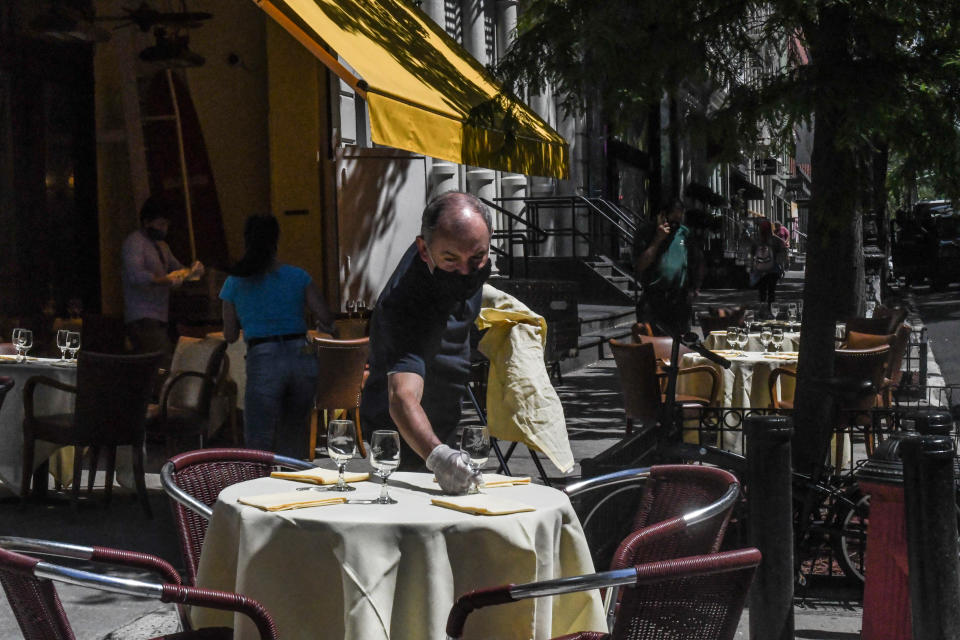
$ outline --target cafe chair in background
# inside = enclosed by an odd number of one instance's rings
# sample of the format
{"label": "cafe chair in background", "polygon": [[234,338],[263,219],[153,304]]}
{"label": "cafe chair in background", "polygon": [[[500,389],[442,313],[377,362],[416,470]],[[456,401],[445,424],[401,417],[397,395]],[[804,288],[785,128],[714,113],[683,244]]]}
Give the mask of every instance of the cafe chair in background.
{"label": "cafe chair in background", "polygon": [[148,434],[164,436],[167,456],[174,455],[177,441],[183,436],[199,438],[199,447],[203,448],[206,440],[218,427],[229,421],[234,445],[238,438],[235,412],[236,398],[236,384],[227,378],[226,341],[215,338],[199,338],[180,337],[174,352],[169,373],[160,390],[159,403],[148,405],[146,428]]}
{"label": "cafe chair in background", "polygon": [[161,484],[171,503],[189,584],[196,584],[197,567],[209,520],[212,516],[214,505],[220,492],[228,486],[247,480],[269,476],[272,471],[279,467],[297,470],[312,468],[312,464],[304,461],[258,450],[225,448],[197,450],[176,455],[165,463],[161,470]]}
{"label": "cafe chair in background", "polygon": [[315,457],[319,432],[325,434],[330,412],[342,410],[352,413],[356,432],[357,448],[360,456],[366,457],[359,417],[360,396],[365,376],[365,369],[369,352],[369,338],[364,337],[353,339],[338,339],[316,338],[312,340],[318,360],[318,373],[315,406],[317,412],[316,421],[311,421],[308,451],[310,460]]}
{"label": "cafe chair in background", "polygon": [[[860,430],[864,432],[867,453],[871,455],[880,436],[873,431],[869,410],[880,405],[882,400],[878,393],[883,387],[889,364],[891,347],[887,344],[875,347],[862,349],[835,349],[834,376],[840,379],[867,381],[872,385],[873,392],[869,394],[841,394],[838,398],[841,424],[837,426],[851,431]],[[836,438],[836,467],[843,459],[843,438]]]}
{"label": "cafe chair in background", "polygon": [[[651,467],[625,470],[599,476],[568,485],[565,489],[579,516],[596,565],[618,569],[648,561],[717,552],[722,543],[733,509],[740,498],[740,486],[734,474],[719,468],[697,465],[656,465]],[[616,600],[615,594],[609,594],[605,605],[609,615]]]}
{"label": "cafe chair in background", "polygon": [[631,328],[631,334],[634,342],[640,342],[639,337],[644,336],[654,336],[654,332],[650,323],[646,322],[636,322]]}
{"label": "cafe chair in background", "polygon": [[369,318],[355,317],[337,317],[334,321],[339,340],[351,340],[364,338],[369,336]]}
{"label": "cafe chair in background", "polygon": [[[634,343],[640,344],[649,343],[654,345],[654,352],[657,363],[658,374],[663,372],[663,365],[669,364],[672,353],[672,345],[673,341],[672,337],[666,336],[634,336]],[[681,344],[679,347],[679,354],[681,358],[686,354],[693,352],[690,348]]]}
{"label": "cafe chair in background", "polygon": [[[665,400],[663,393],[662,378],[657,369],[655,344],[648,342],[634,344],[611,339],[609,343],[616,362],[624,398],[626,417],[626,434],[632,433],[634,421],[643,426],[651,426],[655,424],[660,412],[660,406]],[[719,375],[713,367],[704,365],[679,369],[679,376],[695,375],[706,376],[710,382],[710,393],[706,396],[677,394],[676,402],[684,408],[698,409],[708,406],[715,405],[720,383]]]}
{"label": "cafe chair in background", "polygon": [[794,406],[794,395],[785,396],[782,392],[778,394],[778,385],[785,376],[794,380],[794,388],[797,374],[795,368],[783,367],[779,367],[771,370],[768,380],[768,388],[771,401],[770,408],[792,410]]}
{"label": "cafe chair in background", "polygon": [[8,392],[14,387],[15,383],[15,379],[5,376],[0,376],[0,408],[1,408]]}
{"label": "cafe chair in background", "polygon": [[555,597],[563,594],[609,587],[621,587],[622,599],[610,632],[592,630],[563,636],[562,640],[641,640],[665,638],[682,638],[686,640],[732,640],[735,636],[754,572],[762,558],[758,549],[749,548],[725,552],[641,563],[625,568],[599,573],[517,585],[506,585],[480,589],[461,596],[454,604],[448,617],[446,631],[448,640],[462,639],[468,615],[477,609],[539,597]]}
{"label": "cafe chair in background", "polygon": [[[146,410],[161,357],[160,353],[129,355],[103,354],[82,350],[78,354],[76,387],[46,376],[33,376],[25,383],[23,392],[24,412],[21,498],[25,500],[30,490],[36,440],[91,449],[91,465],[87,491],[92,491],[100,449],[105,449],[107,453],[104,501],[109,503],[112,491],[117,446],[131,445],[135,483],[142,507],[148,517],[152,517],[145,485],[143,448],[145,433]],[[76,395],[74,413],[37,416],[34,411],[34,395],[37,387],[48,387]],[[75,510],[79,496],[83,455],[78,450],[75,456],[71,503]]]}
{"label": "cafe chair in background", "polygon": [[[262,640],[277,640],[276,627],[269,613],[256,601],[239,594],[182,586],[171,566],[162,560],[144,554],[37,541],[29,541],[23,554],[0,547],[0,580],[25,640],[74,640],[74,635],[54,583],[60,582],[111,593],[157,600],[161,602],[232,611],[244,614],[254,622]],[[147,582],[63,566],[34,557],[33,554],[107,561],[159,572],[165,582]],[[233,630],[225,628],[209,628],[156,637],[152,640],[226,640],[233,637]]]}

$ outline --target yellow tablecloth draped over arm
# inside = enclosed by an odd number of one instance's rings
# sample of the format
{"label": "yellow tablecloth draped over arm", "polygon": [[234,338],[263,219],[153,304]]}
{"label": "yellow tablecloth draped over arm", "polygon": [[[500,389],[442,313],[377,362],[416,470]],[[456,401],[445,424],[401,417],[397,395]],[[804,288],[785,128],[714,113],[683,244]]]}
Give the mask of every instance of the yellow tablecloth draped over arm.
{"label": "yellow tablecloth draped over arm", "polygon": [[544,362],[544,347],[546,340],[547,324],[545,319],[532,311],[515,298],[489,285],[484,285],[481,311],[476,322],[479,329],[487,331],[477,347],[490,361],[487,395],[487,422],[492,436],[504,440],[521,442],[544,453],[561,472],[566,473],[574,466],[574,459],[570,448],[562,405],[552,384]]}

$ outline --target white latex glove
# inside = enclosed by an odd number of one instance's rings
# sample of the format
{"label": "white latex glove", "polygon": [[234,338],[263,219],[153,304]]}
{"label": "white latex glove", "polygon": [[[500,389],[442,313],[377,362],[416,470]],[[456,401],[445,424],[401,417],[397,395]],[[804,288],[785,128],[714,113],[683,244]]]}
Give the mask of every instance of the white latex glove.
{"label": "white latex glove", "polygon": [[478,471],[473,471],[469,464],[469,457],[465,452],[454,449],[447,445],[441,443],[433,449],[426,460],[426,465],[429,470],[434,472],[441,487],[446,493],[457,494],[463,494],[482,483],[482,477]]}

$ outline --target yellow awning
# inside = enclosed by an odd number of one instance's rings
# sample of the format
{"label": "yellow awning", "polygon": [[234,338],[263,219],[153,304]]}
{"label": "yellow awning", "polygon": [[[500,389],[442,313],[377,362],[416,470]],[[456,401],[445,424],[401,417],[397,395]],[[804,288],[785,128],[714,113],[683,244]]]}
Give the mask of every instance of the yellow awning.
{"label": "yellow awning", "polygon": [[[525,174],[567,178],[569,149],[563,138],[526,105],[518,100],[503,101],[492,118],[467,122],[472,109],[497,97],[501,87],[489,72],[426,15],[403,0],[253,0],[257,4],[367,101],[373,142],[454,162]],[[325,47],[334,50],[357,74],[343,66]]]}

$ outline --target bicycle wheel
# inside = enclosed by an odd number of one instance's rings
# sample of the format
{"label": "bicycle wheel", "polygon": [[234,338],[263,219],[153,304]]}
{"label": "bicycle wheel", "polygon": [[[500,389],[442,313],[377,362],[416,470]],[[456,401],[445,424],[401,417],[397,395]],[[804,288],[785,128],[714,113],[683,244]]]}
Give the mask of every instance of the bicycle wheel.
{"label": "bicycle wheel", "polygon": [[835,521],[839,527],[834,536],[835,555],[840,566],[846,576],[850,579],[862,583],[865,575],[865,557],[869,517],[870,495],[860,494],[859,489],[853,489],[847,497],[854,503],[851,507],[844,503]]}

